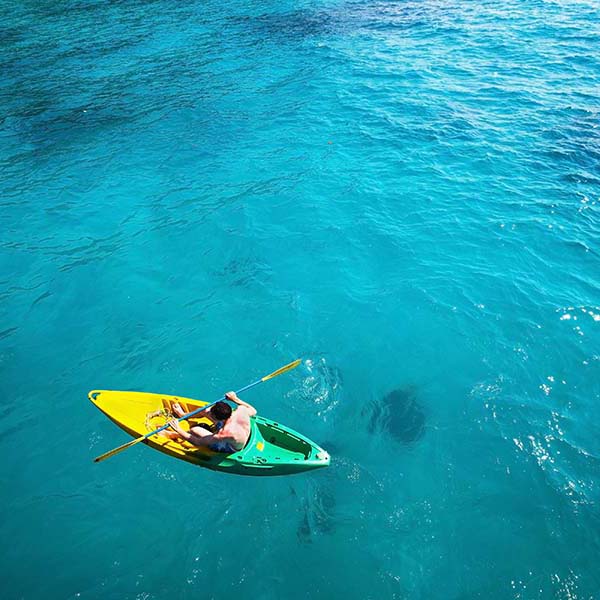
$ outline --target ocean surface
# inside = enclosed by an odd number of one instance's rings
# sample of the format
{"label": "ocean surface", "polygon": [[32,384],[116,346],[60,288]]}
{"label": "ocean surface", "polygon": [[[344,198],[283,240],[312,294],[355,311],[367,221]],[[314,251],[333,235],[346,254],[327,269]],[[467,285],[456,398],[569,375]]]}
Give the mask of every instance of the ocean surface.
{"label": "ocean surface", "polygon": [[[3,599],[217,599],[600,599],[600,5],[596,1],[451,0],[190,0],[4,0],[0,5],[0,526]],[[238,389],[299,356],[303,366],[247,393],[261,413],[296,428],[332,453],[330,469],[291,477],[250,479],[201,470],[140,445],[97,465],[92,458],[130,439],[86,399],[91,388],[155,391],[213,400],[229,389]]]}

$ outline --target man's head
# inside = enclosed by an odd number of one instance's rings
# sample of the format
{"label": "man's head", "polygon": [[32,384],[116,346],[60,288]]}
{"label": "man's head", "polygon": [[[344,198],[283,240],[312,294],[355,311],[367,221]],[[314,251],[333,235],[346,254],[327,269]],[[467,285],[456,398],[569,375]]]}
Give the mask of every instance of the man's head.
{"label": "man's head", "polygon": [[218,401],[210,410],[212,416],[217,420],[222,421],[226,421],[230,417],[232,413],[232,409],[228,403],[222,401]]}

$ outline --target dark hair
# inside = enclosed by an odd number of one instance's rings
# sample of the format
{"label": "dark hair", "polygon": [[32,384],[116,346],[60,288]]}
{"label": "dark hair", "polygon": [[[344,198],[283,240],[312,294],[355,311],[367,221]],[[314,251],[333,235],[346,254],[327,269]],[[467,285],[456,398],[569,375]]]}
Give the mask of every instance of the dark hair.
{"label": "dark hair", "polygon": [[232,409],[228,403],[221,401],[219,401],[212,407],[210,412],[216,419],[224,421],[230,417],[232,413]]}

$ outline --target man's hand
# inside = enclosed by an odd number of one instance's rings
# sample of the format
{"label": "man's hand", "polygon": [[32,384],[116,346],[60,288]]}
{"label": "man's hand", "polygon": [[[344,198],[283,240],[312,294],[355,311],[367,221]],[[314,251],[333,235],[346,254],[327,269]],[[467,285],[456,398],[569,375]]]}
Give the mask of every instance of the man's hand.
{"label": "man's hand", "polygon": [[177,433],[181,435],[185,434],[185,432],[179,424],[178,420],[176,419],[171,419],[169,422],[170,427]]}
{"label": "man's hand", "polygon": [[249,415],[253,417],[256,413],[256,409],[254,407],[238,397],[236,393],[232,391],[225,393],[225,398],[235,403],[240,406],[246,407],[249,411]]}

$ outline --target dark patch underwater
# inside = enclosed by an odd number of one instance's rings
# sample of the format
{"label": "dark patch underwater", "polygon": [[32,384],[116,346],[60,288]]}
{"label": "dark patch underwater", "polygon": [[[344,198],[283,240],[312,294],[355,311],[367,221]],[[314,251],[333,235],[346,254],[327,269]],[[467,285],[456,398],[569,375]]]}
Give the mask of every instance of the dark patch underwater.
{"label": "dark patch underwater", "polygon": [[363,412],[363,417],[368,419],[367,427],[371,434],[382,432],[390,435],[396,440],[404,444],[411,444],[419,440],[423,437],[425,430],[426,417],[418,398],[417,388],[413,386],[407,386],[392,391],[379,400],[371,403]]}

